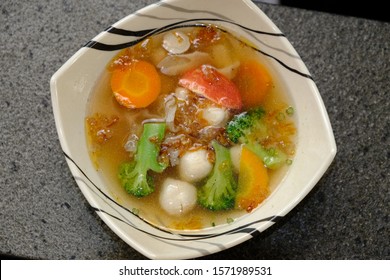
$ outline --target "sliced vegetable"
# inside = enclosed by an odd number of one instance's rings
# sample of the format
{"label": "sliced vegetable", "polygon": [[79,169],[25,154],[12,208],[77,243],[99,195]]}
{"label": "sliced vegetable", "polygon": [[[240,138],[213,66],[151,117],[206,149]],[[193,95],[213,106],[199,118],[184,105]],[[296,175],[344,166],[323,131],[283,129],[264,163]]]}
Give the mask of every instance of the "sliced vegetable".
{"label": "sliced vegetable", "polygon": [[176,54],[181,54],[185,52],[189,49],[191,44],[188,36],[182,32],[178,31],[174,31],[165,34],[163,40],[163,48],[169,52],[169,53]]}
{"label": "sliced vegetable", "polygon": [[268,72],[261,64],[254,60],[250,60],[242,63],[241,64],[234,80],[242,96],[245,108],[260,106],[264,98],[269,91],[272,87],[272,78]]}
{"label": "sliced vegetable", "polygon": [[157,66],[163,74],[170,76],[181,75],[187,71],[191,69],[195,68],[210,61],[211,60],[210,55],[204,52],[194,51],[196,52],[186,54],[176,55],[168,55],[157,64]]}
{"label": "sliced vegetable", "polygon": [[160,92],[161,86],[161,79],[156,69],[151,63],[140,60],[134,60],[127,66],[123,68],[119,68],[113,71],[111,79],[111,87],[115,97],[119,104],[128,108],[142,108],[146,107],[156,100]]}
{"label": "sliced vegetable", "polygon": [[237,87],[234,83],[221,73],[215,68],[209,65],[203,65],[195,69],[189,71],[185,73],[179,81],[179,83],[181,86],[190,90],[209,99],[218,104],[225,107],[235,109],[240,109],[242,106],[242,101],[240,93]]}
{"label": "sliced vegetable", "polygon": [[227,77],[227,78],[232,79],[235,77],[238,71],[240,64],[240,62],[238,61],[235,62],[223,68],[218,68],[218,71]]}
{"label": "sliced vegetable", "polygon": [[237,208],[247,210],[245,211],[250,212],[255,208],[267,197],[269,193],[269,189],[268,185],[269,181],[267,170],[262,161],[257,155],[243,145],[242,150],[240,164],[240,169],[238,181],[238,185],[235,206]]}

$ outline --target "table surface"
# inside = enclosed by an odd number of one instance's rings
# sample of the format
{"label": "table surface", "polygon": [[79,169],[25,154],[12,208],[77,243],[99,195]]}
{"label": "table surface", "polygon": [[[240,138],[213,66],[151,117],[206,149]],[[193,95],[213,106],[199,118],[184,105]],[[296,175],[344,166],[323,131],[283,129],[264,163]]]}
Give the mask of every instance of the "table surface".
{"label": "table surface", "polygon": [[[338,152],[331,166],[307,197],[282,220],[261,234],[239,245],[221,252],[203,257],[201,259],[390,259],[389,195],[390,177],[389,113],[390,75],[390,23],[259,3],[258,5],[288,38],[302,58],[314,79],[327,109],[337,143]],[[148,0],[131,1],[125,0],[45,1],[41,0],[21,1],[3,0],[0,6],[0,152],[0,254],[4,257],[35,259],[145,259],[145,257],[130,247],[112,232],[89,206],[69,171],[58,140],[51,103],[49,80],[56,70],[84,44],[107,27],[129,14],[156,1]]]}

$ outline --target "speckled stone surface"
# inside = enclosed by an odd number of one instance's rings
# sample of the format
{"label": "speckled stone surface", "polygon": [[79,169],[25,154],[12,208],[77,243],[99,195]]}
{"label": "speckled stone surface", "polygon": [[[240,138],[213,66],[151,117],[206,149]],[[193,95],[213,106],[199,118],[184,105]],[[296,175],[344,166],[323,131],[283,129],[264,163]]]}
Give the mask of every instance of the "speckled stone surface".
{"label": "speckled stone surface", "polygon": [[[389,223],[390,205],[390,142],[389,138],[390,84],[390,24],[381,22],[264,4],[258,4],[287,37],[305,62],[317,85],[329,114],[338,148],[338,152],[332,165],[310,194],[285,218],[265,232],[238,246],[202,259],[390,259],[390,227]],[[85,43],[107,27],[127,15],[155,1],[127,1],[77,0],[49,1],[40,0],[22,1],[3,0],[0,5],[0,207],[0,253],[4,259],[8,256],[32,259],[146,259],[130,247],[110,230],[90,207],[75,183],[63,156],[56,132],[51,102],[49,83],[52,74]]]}

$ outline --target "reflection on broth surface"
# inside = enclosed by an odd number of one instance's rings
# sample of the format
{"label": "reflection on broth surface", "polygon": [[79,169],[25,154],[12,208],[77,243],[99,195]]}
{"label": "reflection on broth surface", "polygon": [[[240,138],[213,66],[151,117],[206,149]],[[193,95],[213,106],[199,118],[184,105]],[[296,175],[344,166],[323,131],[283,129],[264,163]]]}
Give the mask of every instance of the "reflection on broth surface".
{"label": "reflection on broth surface", "polygon": [[122,50],[110,63],[90,98],[86,122],[86,129],[91,158],[109,185],[115,199],[141,217],[158,226],[183,230],[198,229],[232,222],[241,215],[250,212],[261,204],[277,185],[291,163],[294,153],[295,126],[293,120],[294,110],[285,99],[280,86],[262,57],[245,43],[219,28],[211,25],[176,29],[147,38],[133,47]]}

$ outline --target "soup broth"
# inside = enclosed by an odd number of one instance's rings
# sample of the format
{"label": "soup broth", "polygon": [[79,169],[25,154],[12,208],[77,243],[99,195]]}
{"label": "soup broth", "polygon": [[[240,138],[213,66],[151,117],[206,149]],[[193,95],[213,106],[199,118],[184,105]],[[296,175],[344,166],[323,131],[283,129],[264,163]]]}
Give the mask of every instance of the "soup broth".
{"label": "soup broth", "polygon": [[[112,59],[89,99],[86,120],[86,133],[91,159],[107,183],[114,199],[140,217],[157,226],[171,229],[192,230],[229,223],[243,215],[251,212],[260,205],[279,183],[292,161],[294,154],[294,141],[295,131],[293,111],[278,82],[262,57],[246,43],[218,27],[209,25],[176,29],[152,36],[134,46],[123,50]],[[157,167],[147,169],[148,183],[154,186],[152,191],[146,195],[129,191],[125,185],[128,176],[136,162],[147,162],[146,155],[153,150],[157,153],[153,160]],[[237,137],[234,125],[243,125],[239,119],[256,111],[259,119],[252,127],[240,128],[241,134]],[[230,203],[210,201],[210,194],[204,194],[206,184],[212,185],[215,199],[219,192],[229,192]],[[161,139],[156,136],[142,139],[146,124],[164,126]],[[232,186],[230,192],[225,189],[226,178],[216,176],[222,167],[226,169],[221,174],[229,174]],[[220,166],[215,168],[221,157],[216,152],[221,149],[224,159]],[[146,139],[148,142],[145,149],[140,146]],[[251,200],[253,194],[261,196]],[[214,184],[209,182],[218,177]],[[261,164],[260,170],[256,164]]]}

